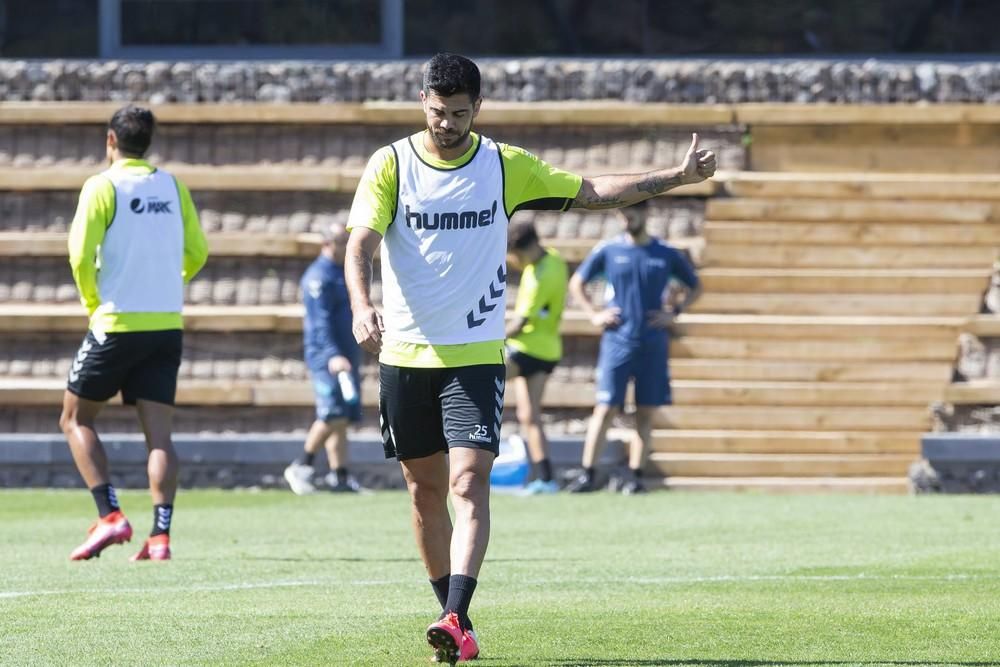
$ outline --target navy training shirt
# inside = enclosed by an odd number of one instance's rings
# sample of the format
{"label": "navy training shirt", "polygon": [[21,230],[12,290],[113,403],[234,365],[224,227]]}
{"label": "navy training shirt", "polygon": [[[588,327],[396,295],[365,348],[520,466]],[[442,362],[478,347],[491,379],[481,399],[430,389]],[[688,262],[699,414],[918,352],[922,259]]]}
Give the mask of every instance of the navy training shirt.
{"label": "navy training shirt", "polygon": [[356,369],[360,358],[360,348],[355,340],[352,330],[352,315],[343,267],[336,264],[324,255],[320,255],[309,266],[300,280],[300,284],[305,311],[303,326],[303,336],[305,360],[309,369],[326,369],[329,358],[339,355],[345,356]]}
{"label": "navy training shirt", "polygon": [[634,245],[626,234],[605,242],[595,248],[576,271],[586,283],[603,276],[612,292],[605,306],[620,308],[621,326],[604,334],[613,341],[629,344],[642,343],[650,334],[663,335],[665,331],[651,328],[647,325],[647,313],[662,309],[664,295],[671,279],[675,278],[690,288],[696,288],[699,283],[695,270],[682,252],[652,237],[647,245]]}

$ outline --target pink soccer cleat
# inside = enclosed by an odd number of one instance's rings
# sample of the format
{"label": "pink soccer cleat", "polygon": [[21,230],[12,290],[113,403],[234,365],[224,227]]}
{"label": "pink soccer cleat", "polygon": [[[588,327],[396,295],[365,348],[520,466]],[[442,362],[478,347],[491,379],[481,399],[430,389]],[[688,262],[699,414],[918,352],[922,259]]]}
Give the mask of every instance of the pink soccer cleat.
{"label": "pink soccer cleat", "polygon": [[120,544],[130,541],[132,534],[132,528],[124,515],[119,509],[98,520],[88,529],[88,539],[71,553],[70,560],[85,560],[99,556],[104,549],[113,544]]}
{"label": "pink soccer cleat", "polygon": [[129,559],[133,562],[146,560],[159,561],[171,560],[171,553],[168,534],[160,534],[147,539],[139,552]]}
{"label": "pink soccer cleat", "polygon": [[441,619],[431,624],[426,631],[427,642],[435,649],[435,659],[439,662],[446,662],[453,665],[459,660],[464,639],[462,630],[460,627],[457,613],[449,612]]}
{"label": "pink soccer cleat", "polygon": [[435,650],[435,654],[432,659],[433,662],[454,664],[475,659],[479,656],[478,640],[473,630],[461,630],[457,614],[449,612],[444,618],[430,625],[427,631],[427,641]]}

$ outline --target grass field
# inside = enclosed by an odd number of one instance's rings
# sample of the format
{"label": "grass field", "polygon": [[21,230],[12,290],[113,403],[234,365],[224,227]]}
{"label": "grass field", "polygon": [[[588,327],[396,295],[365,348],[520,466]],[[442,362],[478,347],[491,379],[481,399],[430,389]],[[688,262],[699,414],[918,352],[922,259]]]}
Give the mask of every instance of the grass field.
{"label": "grass field", "polygon": [[[699,666],[1000,665],[1000,499],[988,497],[823,497],[658,493],[642,497],[495,497],[493,539],[472,610],[484,653],[479,665],[695,665]],[[152,520],[148,497],[135,491],[120,494],[137,533],[131,545],[110,548],[99,560],[73,564],[66,559],[92,518],[92,503],[86,491],[0,491],[0,664],[16,665],[426,665],[430,654],[422,633],[438,611],[409,532],[407,496],[395,491],[367,497],[296,496],[279,492],[186,491],[179,499],[173,532],[174,562],[129,564]]]}

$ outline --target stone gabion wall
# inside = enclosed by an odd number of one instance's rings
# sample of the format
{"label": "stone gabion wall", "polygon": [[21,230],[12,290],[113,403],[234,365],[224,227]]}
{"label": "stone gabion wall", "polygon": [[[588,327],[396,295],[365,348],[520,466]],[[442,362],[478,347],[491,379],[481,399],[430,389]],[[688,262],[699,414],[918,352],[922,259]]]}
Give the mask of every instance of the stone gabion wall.
{"label": "stone gabion wall", "polygon": [[[642,102],[702,103],[781,102],[885,103],[940,102],[995,102],[1000,100],[1000,63],[889,62],[876,60],[849,62],[812,60],[792,61],[656,60],[570,60],[550,58],[542,59],[481,59],[485,94],[488,98],[515,101],[595,100],[614,99]],[[147,101],[151,103],[243,101],[294,102],[387,100],[412,101],[421,82],[420,61],[354,62],[274,62],[228,63],[87,61],[0,61],[0,99],[11,101],[24,100]]]}

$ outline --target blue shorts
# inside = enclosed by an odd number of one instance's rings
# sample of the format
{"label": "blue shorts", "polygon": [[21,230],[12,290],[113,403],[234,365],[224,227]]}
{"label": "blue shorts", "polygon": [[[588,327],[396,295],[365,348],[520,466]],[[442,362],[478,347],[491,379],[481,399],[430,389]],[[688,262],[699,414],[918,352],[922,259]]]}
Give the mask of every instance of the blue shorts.
{"label": "blue shorts", "polygon": [[360,399],[360,379],[357,371],[352,371],[352,376],[358,389],[358,399],[356,403],[350,404],[344,401],[338,381],[325,367],[320,369],[310,369],[310,375],[312,380],[315,399],[316,413],[316,419],[323,421],[330,421],[340,419],[347,419],[353,423],[359,422],[361,418]]}
{"label": "blue shorts", "polygon": [[640,343],[625,343],[613,340],[606,334],[601,340],[596,372],[597,388],[596,401],[601,404],[616,406],[624,406],[628,379],[635,379],[635,401],[637,405],[648,406],[668,405],[672,402],[668,364],[668,345],[667,336],[650,336]]}

